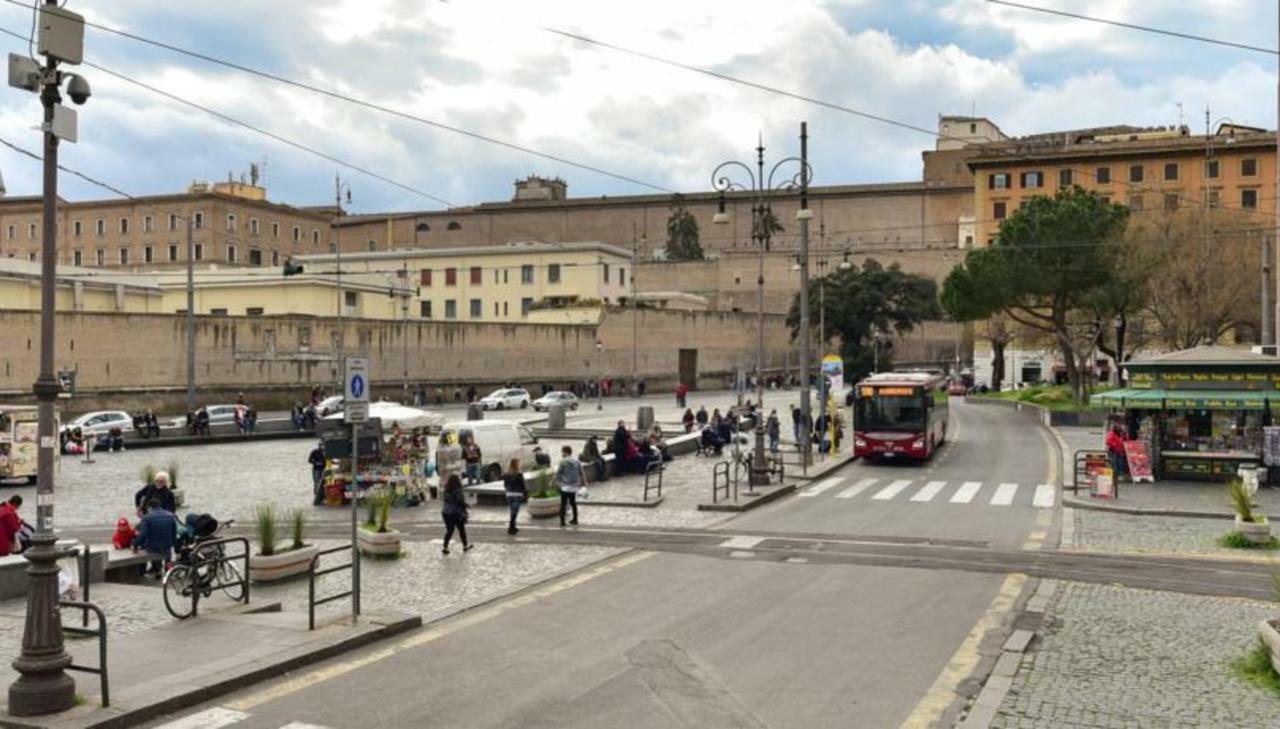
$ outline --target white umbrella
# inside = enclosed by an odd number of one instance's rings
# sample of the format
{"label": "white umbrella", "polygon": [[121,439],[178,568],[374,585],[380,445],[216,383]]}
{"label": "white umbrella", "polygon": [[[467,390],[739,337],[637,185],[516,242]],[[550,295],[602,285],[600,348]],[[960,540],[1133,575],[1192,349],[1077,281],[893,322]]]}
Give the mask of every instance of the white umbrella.
{"label": "white umbrella", "polygon": [[[438,428],[444,423],[444,416],[440,414],[391,402],[381,401],[369,404],[369,417],[380,419],[384,430],[388,430],[397,424],[402,430],[411,430],[415,428]],[[343,418],[343,413],[334,413],[324,419],[338,420]]]}

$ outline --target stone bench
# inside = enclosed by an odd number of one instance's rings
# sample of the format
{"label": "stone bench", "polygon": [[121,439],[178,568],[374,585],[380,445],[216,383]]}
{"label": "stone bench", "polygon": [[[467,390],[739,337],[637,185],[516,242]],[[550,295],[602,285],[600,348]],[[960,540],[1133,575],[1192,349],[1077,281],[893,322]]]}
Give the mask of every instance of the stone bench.
{"label": "stone bench", "polygon": [[[29,563],[24,555],[9,555],[0,558],[0,599],[9,599],[26,596],[28,584],[26,570]],[[81,557],[68,557],[58,560],[70,572],[76,584],[82,584],[84,580],[101,581],[108,570],[108,552],[114,551],[107,545],[97,545],[90,548],[89,575],[80,575]],[[84,545],[76,540],[59,540],[58,544],[59,548],[73,548],[78,549]]]}

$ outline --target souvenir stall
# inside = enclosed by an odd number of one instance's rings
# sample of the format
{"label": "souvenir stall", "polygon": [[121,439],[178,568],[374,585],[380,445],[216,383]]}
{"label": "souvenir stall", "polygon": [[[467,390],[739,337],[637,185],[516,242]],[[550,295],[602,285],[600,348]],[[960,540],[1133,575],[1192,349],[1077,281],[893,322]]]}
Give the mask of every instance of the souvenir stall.
{"label": "souvenir stall", "polygon": [[[1280,358],[1217,346],[1207,346],[1127,362],[1128,387],[1094,395],[1092,405],[1112,408],[1111,425],[1120,424],[1135,447],[1149,460],[1153,477],[1174,480],[1226,480],[1238,475],[1242,470],[1264,466],[1267,438],[1273,427],[1272,409],[1280,406]],[[1272,436],[1273,452],[1280,443],[1280,436]]]}
{"label": "souvenir stall", "polygon": [[[356,486],[361,497],[371,489],[379,487],[387,488],[395,497],[395,506],[417,506],[428,498],[426,469],[429,458],[429,430],[439,428],[443,421],[442,415],[393,403],[380,402],[370,405],[369,420],[361,429]],[[342,423],[342,413],[324,418],[322,428],[327,466],[323,477],[324,501],[326,505],[337,506],[350,503],[352,491],[350,429]]]}

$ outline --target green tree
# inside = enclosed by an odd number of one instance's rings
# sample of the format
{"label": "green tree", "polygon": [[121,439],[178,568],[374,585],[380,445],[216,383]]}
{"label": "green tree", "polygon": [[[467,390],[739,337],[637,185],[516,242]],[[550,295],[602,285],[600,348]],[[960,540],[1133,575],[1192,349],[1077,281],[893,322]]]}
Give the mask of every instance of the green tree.
{"label": "green tree", "polygon": [[[826,331],[818,334],[817,341],[822,342],[838,336],[840,340],[840,355],[844,359],[846,381],[855,382],[871,372],[878,353],[882,370],[892,359],[892,335],[910,333],[921,322],[941,317],[936,284],[932,279],[904,271],[896,263],[887,268],[874,259],[868,259],[863,265],[830,274],[822,279],[825,283]],[[818,286],[811,284],[809,302],[811,323],[817,325],[820,319]],[[797,294],[787,317],[794,338],[799,336],[799,298]]]}
{"label": "green tree", "polygon": [[1108,202],[1097,194],[1075,187],[1059,191],[1056,196],[1031,198],[1004,220],[994,246],[970,251],[962,265],[953,270],[943,284],[942,303],[952,318],[962,321],[983,319],[1002,312],[1019,325],[1048,334],[1060,352],[1075,398],[1083,401],[1084,385],[1078,356],[1090,340],[1096,343],[1096,337],[1081,337],[1084,329],[1097,333],[1096,318],[1088,309],[1104,291],[1116,283],[1121,241],[1129,215],[1126,207]]}
{"label": "green tree", "polygon": [[681,261],[703,260],[705,256],[700,244],[700,234],[697,220],[685,207],[681,196],[677,195],[673,199],[672,209],[666,225],[667,236],[666,251],[668,260]]}

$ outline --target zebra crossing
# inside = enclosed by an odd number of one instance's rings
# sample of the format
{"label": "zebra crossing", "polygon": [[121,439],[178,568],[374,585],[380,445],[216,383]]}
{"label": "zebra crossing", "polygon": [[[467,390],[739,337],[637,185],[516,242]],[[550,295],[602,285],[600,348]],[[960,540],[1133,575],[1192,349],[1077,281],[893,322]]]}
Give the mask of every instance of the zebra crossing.
{"label": "zebra crossing", "polygon": [[832,497],[837,499],[850,500],[861,497],[872,502],[899,502],[922,504],[934,502],[959,505],[978,504],[997,507],[1028,506],[1043,509],[1052,509],[1056,504],[1057,488],[1049,484],[1026,485],[1011,482],[951,481],[934,480],[862,478],[855,481],[845,477],[830,477],[799,490],[797,495],[802,498]]}
{"label": "zebra crossing", "polygon": [[[154,729],[221,729],[235,725],[250,718],[252,714],[220,706],[216,706],[154,727]],[[298,721],[292,721],[280,726],[279,729],[328,729],[324,726]]]}

